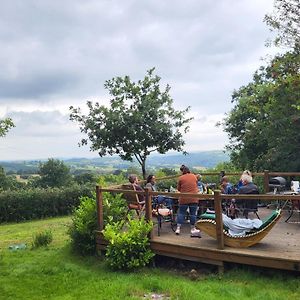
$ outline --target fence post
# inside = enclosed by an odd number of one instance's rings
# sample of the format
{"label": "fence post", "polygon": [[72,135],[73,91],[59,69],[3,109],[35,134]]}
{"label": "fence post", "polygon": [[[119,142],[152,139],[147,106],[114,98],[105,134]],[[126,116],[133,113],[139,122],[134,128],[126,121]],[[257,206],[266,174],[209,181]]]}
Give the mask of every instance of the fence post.
{"label": "fence post", "polygon": [[269,170],[264,170],[264,192],[267,193],[269,192]]}
{"label": "fence post", "polygon": [[224,243],[223,226],[222,209],[221,200],[222,200],[220,191],[219,190],[215,190],[217,191],[214,191],[214,208],[215,212],[216,228],[216,234],[218,246],[218,249],[224,249]]}
{"label": "fence post", "polygon": [[96,191],[97,209],[97,216],[98,230],[101,231],[102,231],[104,227],[103,212],[103,195],[102,190],[100,186],[96,186]]}
{"label": "fence post", "polygon": [[[151,221],[152,215],[152,198],[149,192],[150,190],[151,189],[147,188],[145,190],[145,217],[148,222]],[[149,234],[149,239],[151,240],[153,237],[153,228],[152,228]]]}

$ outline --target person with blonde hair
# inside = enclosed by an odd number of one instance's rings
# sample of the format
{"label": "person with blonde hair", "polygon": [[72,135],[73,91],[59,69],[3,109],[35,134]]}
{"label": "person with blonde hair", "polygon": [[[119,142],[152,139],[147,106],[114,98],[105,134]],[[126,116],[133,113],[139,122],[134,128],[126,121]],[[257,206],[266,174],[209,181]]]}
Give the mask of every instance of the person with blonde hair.
{"label": "person with blonde hair", "polygon": [[[252,176],[247,173],[243,173],[241,177],[242,185],[242,187],[240,187],[238,194],[259,194],[258,188],[253,182]],[[242,200],[244,208],[244,212],[243,213],[246,218],[248,218],[248,213],[251,211],[256,213],[257,211],[257,200]]]}
{"label": "person with blonde hair", "polygon": [[240,189],[243,185],[242,181],[242,177],[243,175],[247,175],[252,177],[252,175],[251,171],[247,170],[244,170],[236,187],[237,188],[237,192],[239,192]]}

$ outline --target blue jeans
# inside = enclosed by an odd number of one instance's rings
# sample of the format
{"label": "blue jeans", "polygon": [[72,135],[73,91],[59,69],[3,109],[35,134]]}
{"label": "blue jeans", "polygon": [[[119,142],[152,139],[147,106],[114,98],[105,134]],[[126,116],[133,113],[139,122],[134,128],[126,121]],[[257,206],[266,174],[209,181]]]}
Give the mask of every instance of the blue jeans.
{"label": "blue jeans", "polygon": [[162,204],[167,205],[165,206],[169,208],[170,209],[172,209],[173,203],[173,199],[168,198],[162,195],[157,195],[159,196],[155,197],[154,202],[159,205]]}
{"label": "blue jeans", "polygon": [[195,225],[196,221],[196,217],[198,208],[198,204],[196,203],[191,203],[193,204],[189,204],[179,205],[178,213],[177,218],[177,224],[181,224],[180,225],[184,223],[186,212],[189,207],[190,223],[191,225]]}

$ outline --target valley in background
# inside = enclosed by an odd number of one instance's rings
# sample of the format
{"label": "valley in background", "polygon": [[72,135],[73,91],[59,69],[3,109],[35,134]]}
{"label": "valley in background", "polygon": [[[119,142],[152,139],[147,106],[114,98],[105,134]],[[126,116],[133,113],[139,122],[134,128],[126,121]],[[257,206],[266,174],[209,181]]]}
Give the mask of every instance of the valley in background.
{"label": "valley in background", "polygon": [[[192,152],[185,155],[173,153],[161,155],[157,154],[150,155],[147,161],[147,170],[153,170],[165,168],[177,169],[182,163],[192,168],[196,168],[202,170],[213,168],[219,163],[229,161],[229,156],[221,150],[217,150],[213,151]],[[139,165],[135,162],[122,161],[118,156],[105,156],[107,157],[84,158],[56,158],[65,162],[65,164],[70,167],[71,173],[78,174],[86,172],[90,172],[100,174],[107,173],[111,173],[118,170],[127,170],[131,168],[135,168],[139,170]],[[0,165],[4,168],[6,174],[17,174],[21,175],[26,174],[33,174],[37,172],[40,162],[45,162],[47,159],[35,159],[37,160],[7,161],[0,161]]]}

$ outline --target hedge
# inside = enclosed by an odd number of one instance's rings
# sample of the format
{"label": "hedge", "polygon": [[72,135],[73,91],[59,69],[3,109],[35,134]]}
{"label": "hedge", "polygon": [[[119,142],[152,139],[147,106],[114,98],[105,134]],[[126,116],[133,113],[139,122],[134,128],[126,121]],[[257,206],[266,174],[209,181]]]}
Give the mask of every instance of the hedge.
{"label": "hedge", "polygon": [[9,222],[17,222],[25,220],[40,219],[48,217],[67,215],[71,213],[74,208],[80,204],[79,198],[83,196],[92,197],[93,192],[90,186],[85,186],[73,185],[69,187],[43,189],[37,188],[27,190],[11,191],[5,191],[0,193],[0,223]]}

